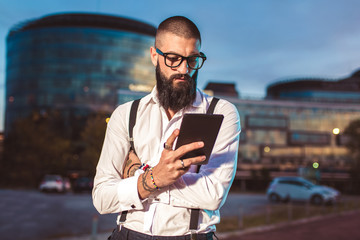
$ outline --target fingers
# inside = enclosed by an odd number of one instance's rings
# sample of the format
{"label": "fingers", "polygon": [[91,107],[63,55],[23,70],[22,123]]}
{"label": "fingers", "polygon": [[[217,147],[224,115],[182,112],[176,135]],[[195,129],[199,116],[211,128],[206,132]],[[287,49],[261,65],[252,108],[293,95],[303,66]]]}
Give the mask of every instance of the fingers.
{"label": "fingers", "polygon": [[190,168],[191,164],[190,163],[187,167],[185,164],[184,160],[180,159],[181,167],[178,169],[181,171],[183,171],[183,174],[187,172]]}
{"label": "fingers", "polygon": [[180,159],[181,165],[182,165],[182,169],[185,169],[186,168],[182,159]]}
{"label": "fingers", "polygon": [[198,156],[196,157],[184,159],[183,158],[181,163],[179,160],[179,169],[183,170],[187,170],[189,169],[191,165],[196,164],[198,164],[206,160],[206,156]]}
{"label": "fingers", "polygon": [[[173,162],[181,159],[185,154],[194,150],[199,149],[204,147],[204,142],[200,141],[187,144],[184,145],[173,151],[172,152],[172,147],[169,149],[169,145],[171,144],[172,145],[177,136],[178,136],[179,132],[178,130],[175,130],[164,145],[164,148],[168,150],[170,150],[171,150]],[[203,161],[207,158],[204,156],[199,156],[190,159],[190,165],[193,163],[198,163]]]}
{"label": "fingers", "polygon": [[167,164],[171,163],[176,165],[175,169],[187,171],[192,164],[196,164],[205,161],[206,157],[204,156],[199,156],[191,158],[181,160],[183,156],[187,153],[192,151],[196,149],[199,149],[204,147],[204,143],[202,141],[190,143],[182,146],[177,149],[173,152],[173,146],[174,142],[178,136],[179,134],[179,129],[175,129],[170,136],[164,144],[164,149],[165,149],[163,153],[164,159],[168,159],[168,160]]}
{"label": "fingers", "polygon": [[201,141],[197,142],[195,142],[184,145],[180,147],[175,151],[176,153],[176,157],[179,158],[180,158],[187,153],[197,149],[203,148],[204,147],[204,143]]}
{"label": "fingers", "polygon": [[178,137],[179,133],[179,129],[175,129],[173,132],[164,144],[164,148],[167,150],[172,150],[172,147],[175,140]]}

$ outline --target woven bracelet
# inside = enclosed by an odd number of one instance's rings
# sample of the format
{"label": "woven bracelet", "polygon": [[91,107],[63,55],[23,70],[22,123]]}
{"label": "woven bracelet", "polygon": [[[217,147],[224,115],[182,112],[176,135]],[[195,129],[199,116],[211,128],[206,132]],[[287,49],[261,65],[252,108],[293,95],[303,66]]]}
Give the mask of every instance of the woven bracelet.
{"label": "woven bracelet", "polygon": [[143,170],[144,172],[147,168],[151,167],[147,164],[143,163],[140,167],[139,169]]}

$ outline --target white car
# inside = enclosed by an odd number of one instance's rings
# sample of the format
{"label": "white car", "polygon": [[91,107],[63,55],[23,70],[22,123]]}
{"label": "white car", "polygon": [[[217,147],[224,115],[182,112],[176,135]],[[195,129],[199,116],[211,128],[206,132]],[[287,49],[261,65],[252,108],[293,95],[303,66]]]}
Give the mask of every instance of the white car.
{"label": "white car", "polygon": [[301,201],[308,201],[314,204],[319,205],[325,203],[334,203],[338,201],[340,197],[340,192],[330,187],[320,185],[316,185],[309,181],[301,177],[278,177],[273,179],[269,186],[267,190],[267,194],[268,198],[271,202],[288,201],[292,200]]}
{"label": "white car", "polygon": [[47,192],[64,192],[68,191],[70,187],[69,182],[64,179],[59,175],[45,175],[45,176],[40,184],[39,189],[40,191]]}

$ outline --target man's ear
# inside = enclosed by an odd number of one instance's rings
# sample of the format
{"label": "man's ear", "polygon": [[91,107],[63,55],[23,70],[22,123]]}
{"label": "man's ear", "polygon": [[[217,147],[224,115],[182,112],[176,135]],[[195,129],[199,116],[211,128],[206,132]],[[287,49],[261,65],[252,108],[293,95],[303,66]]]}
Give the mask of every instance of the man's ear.
{"label": "man's ear", "polygon": [[150,47],[150,52],[151,60],[153,64],[156,68],[157,65],[158,59],[158,54],[156,53],[156,49],[154,47]]}

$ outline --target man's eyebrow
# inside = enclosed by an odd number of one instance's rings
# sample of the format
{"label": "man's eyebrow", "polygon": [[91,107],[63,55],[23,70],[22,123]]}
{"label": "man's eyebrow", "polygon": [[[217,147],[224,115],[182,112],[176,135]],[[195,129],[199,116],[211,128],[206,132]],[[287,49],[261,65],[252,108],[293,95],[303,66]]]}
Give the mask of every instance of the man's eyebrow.
{"label": "man's eyebrow", "polygon": [[[190,56],[194,56],[199,55],[200,57],[200,52],[191,52],[190,55],[187,55]],[[183,55],[180,54],[176,52],[172,51],[167,51],[163,53],[168,53],[175,54],[181,56],[183,56]],[[188,57],[186,56],[184,56],[184,57]]]}

